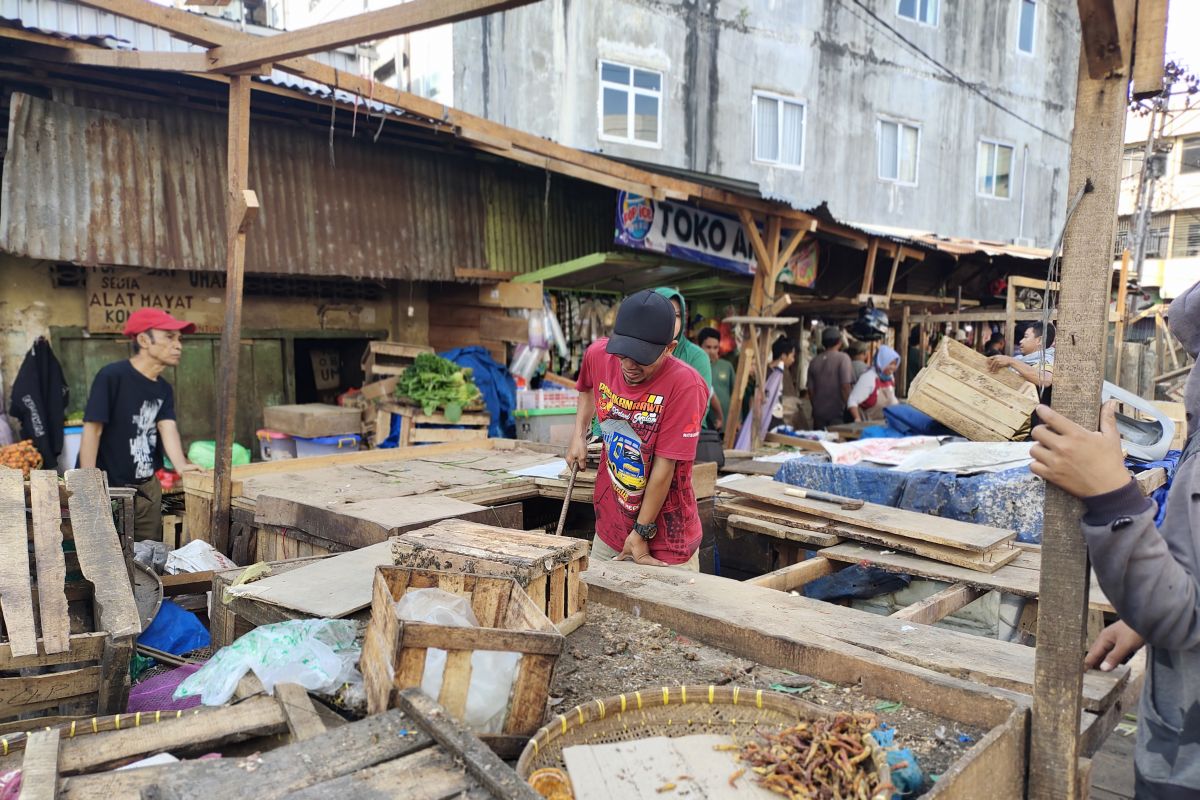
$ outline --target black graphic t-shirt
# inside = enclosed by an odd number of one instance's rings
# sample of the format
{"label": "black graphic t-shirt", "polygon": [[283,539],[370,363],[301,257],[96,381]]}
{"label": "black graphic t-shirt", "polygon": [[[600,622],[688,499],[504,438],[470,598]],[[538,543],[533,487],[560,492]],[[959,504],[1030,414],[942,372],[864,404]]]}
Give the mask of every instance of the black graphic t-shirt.
{"label": "black graphic t-shirt", "polygon": [[97,374],[93,382],[84,414],[85,421],[104,424],[96,465],[106,472],[111,486],[129,486],[147,482],[162,465],[162,451],[156,426],[159,421],[176,419],[172,386],[161,377],[151,380],[138,371],[127,359],[104,366]]}

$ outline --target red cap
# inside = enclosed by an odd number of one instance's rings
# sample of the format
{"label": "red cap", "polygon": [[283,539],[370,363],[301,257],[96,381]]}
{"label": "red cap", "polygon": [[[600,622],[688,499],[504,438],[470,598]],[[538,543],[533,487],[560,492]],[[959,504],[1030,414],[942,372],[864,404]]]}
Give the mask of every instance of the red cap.
{"label": "red cap", "polygon": [[134,337],[141,333],[154,329],[171,331],[177,330],[185,334],[191,334],[195,332],[196,327],[194,323],[179,320],[165,311],[155,308],[141,308],[131,314],[126,323],[123,330],[124,335]]}

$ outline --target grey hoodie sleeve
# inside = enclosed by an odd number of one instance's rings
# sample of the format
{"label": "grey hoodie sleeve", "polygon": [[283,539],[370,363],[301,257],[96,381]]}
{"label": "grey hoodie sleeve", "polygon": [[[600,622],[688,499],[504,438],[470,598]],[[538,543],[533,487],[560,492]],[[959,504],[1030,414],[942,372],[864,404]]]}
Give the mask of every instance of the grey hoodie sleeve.
{"label": "grey hoodie sleeve", "polygon": [[1193,493],[1200,491],[1200,459],[1192,458],[1185,461],[1175,477],[1162,530],[1154,527],[1155,505],[1143,496],[1134,480],[1122,489],[1085,500],[1086,511],[1082,525],[1098,581],[1123,620],[1155,647],[1186,650],[1200,645],[1200,597],[1195,576],[1197,572],[1196,554],[1200,544],[1200,527]]}

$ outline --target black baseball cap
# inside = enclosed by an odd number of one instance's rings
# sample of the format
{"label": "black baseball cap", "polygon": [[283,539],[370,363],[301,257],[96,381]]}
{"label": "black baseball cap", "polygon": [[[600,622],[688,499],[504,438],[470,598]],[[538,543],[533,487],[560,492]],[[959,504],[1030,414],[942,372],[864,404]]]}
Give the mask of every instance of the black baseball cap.
{"label": "black baseball cap", "polygon": [[644,366],[654,363],[662,354],[665,348],[674,341],[675,311],[670,300],[650,290],[642,290],[626,298],[619,307],[614,328],[606,348],[606,353],[629,358]]}

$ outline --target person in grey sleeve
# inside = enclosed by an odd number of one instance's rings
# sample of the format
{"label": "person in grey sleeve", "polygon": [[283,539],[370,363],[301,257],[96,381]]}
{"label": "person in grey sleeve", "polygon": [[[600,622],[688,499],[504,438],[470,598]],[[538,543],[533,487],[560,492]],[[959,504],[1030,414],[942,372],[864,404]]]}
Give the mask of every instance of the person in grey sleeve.
{"label": "person in grey sleeve", "polygon": [[[1124,467],[1113,402],[1102,408],[1098,433],[1088,431],[1042,405],[1036,411],[1045,424],[1033,430],[1032,471],[1084,501],[1082,529],[1100,585],[1128,628],[1148,644],[1147,674],[1141,698],[1135,760],[1137,799],[1168,800],[1200,797],[1200,521],[1200,436],[1190,435],[1175,476],[1161,528],[1155,528],[1156,505],[1143,495]],[[1194,358],[1200,350],[1200,290],[1196,284],[1174,300],[1169,309],[1169,328]],[[1189,432],[1200,422],[1200,371],[1193,369],[1184,391]],[[1120,629],[1108,631],[1113,651],[1131,648],[1120,643]],[[1093,649],[1087,661],[1112,660]]]}

